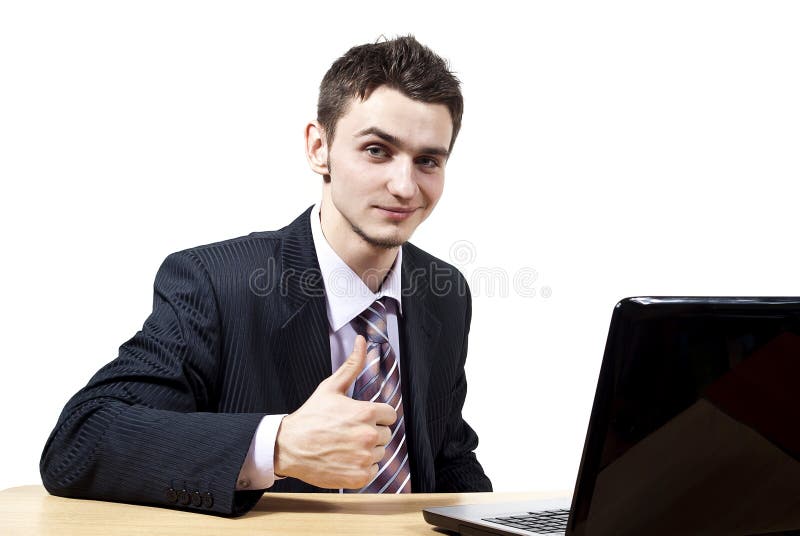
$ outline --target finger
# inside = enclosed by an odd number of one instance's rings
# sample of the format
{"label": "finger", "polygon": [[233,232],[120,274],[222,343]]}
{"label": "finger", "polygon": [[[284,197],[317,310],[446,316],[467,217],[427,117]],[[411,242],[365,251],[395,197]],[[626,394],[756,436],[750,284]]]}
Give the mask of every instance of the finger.
{"label": "finger", "polygon": [[381,461],[385,456],[385,451],[386,451],[385,447],[381,446],[377,447],[374,447],[372,453],[372,459],[374,463],[377,463]]}
{"label": "finger", "polygon": [[328,383],[331,388],[338,393],[345,394],[349,388],[363,369],[366,359],[366,341],[363,336],[358,335],[354,343],[354,347],[353,351],[344,363],[328,379]]}
{"label": "finger", "polygon": [[379,437],[377,446],[385,446],[390,442],[392,435],[391,429],[387,426],[377,425]]}
{"label": "finger", "polygon": [[373,403],[375,412],[375,423],[378,425],[384,425],[388,426],[394,424],[397,419],[397,413],[391,405],[383,403]]}
{"label": "finger", "polygon": [[376,464],[372,465],[370,469],[370,477],[369,482],[372,482],[377,475],[379,471],[379,466],[376,462]]}

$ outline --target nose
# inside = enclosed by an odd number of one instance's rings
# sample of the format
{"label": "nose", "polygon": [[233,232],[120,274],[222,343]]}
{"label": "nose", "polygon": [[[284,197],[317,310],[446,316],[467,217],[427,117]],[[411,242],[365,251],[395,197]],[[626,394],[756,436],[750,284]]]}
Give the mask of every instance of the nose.
{"label": "nose", "polygon": [[387,188],[391,194],[397,198],[406,199],[411,199],[416,195],[418,188],[414,175],[414,169],[413,162],[404,159],[399,161],[394,165],[390,171],[391,175],[387,184]]}

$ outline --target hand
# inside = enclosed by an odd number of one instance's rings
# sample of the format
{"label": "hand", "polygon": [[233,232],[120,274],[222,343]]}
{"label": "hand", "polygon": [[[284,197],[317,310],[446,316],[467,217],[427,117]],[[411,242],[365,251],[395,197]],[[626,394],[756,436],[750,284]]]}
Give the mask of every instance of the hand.
{"label": "hand", "polygon": [[363,369],[366,359],[366,342],[363,336],[358,335],[355,340],[353,352],[339,369],[321,383],[307,401],[296,411],[283,419],[277,434],[274,453],[274,470],[276,475],[296,478],[318,487],[358,489],[369,483],[378,471],[377,463],[384,457],[385,447],[391,437],[389,426],[398,419],[395,410],[388,404],[354,400],[346,395],[348,389]]}

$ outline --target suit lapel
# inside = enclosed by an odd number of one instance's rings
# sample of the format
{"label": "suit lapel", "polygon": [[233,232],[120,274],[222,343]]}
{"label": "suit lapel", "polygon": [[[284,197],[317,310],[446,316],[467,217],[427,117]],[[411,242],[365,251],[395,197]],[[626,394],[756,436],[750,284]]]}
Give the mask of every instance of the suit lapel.
{"label": "suit lapel", "polygon": [[284,319],[279,331],[279,342],[282,366],[287,382],[286,396],[289,410],[293,411],[309,398],[321,381],[331,375],[329,329],[325,301],[324,287],[311,232],[310,208],[287,227],[287,235],[282,242],[281,259],[281,299],[283,303]]}

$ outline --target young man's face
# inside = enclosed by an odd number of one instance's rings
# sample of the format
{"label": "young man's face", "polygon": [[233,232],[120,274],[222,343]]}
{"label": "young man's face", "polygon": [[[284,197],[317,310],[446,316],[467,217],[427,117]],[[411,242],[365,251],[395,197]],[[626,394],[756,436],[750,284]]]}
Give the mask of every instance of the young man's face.
{"label": "young man's face", "polygon": [[356,234],[375,248],[391,248],[399,246],[409,239],[416,228],[432,212],[443,191],[445,166],[452,133],[452,121],[446,105],[423,103],[409,99],[396,90],[380,85],[364,102],[355,98],[336,126],[334,139],[328,148],[328,173],[332,180],[324,185],[323,202],[326,210],[333,210],[336,223],[334,232]]}

